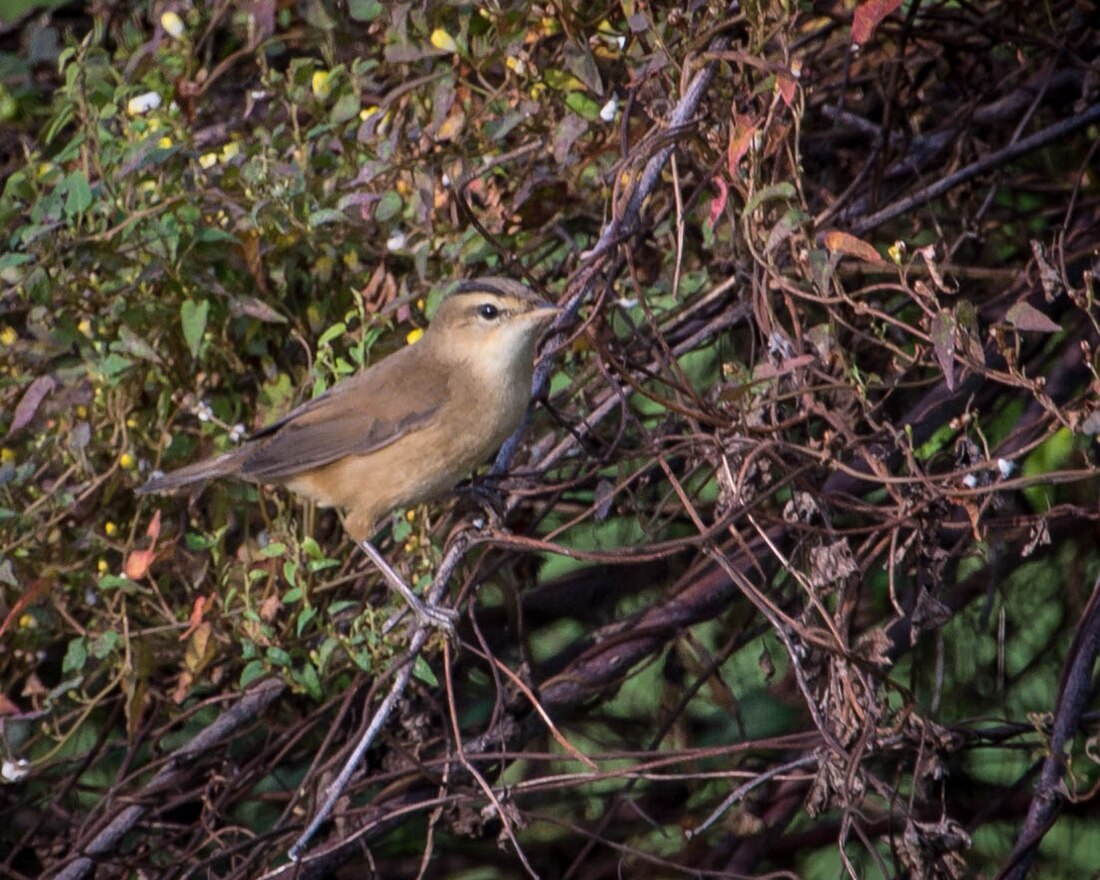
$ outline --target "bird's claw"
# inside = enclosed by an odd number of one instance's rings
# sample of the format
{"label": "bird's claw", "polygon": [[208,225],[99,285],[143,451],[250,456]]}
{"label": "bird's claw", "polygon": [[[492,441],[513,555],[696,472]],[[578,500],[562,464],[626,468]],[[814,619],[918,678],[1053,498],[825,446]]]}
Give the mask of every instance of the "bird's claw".
{"label": "bird's claw", "polygon": [[419,602],[415,605],[409,607],[422,625],[433,627],[444,632],[449,636],[453,635],[455,631],[455,624],[458,618],[458,614],[455,610],[438,605]]}

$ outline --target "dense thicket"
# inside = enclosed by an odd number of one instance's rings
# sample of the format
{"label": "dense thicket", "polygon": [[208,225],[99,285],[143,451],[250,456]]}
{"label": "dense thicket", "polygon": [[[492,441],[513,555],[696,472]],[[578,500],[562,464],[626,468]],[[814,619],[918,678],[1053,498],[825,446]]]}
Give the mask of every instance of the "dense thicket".
{"label": "dense thicket", "polygon": [[[1099,635],[1096,483],[1100,82],[1094,3],[934,2],[463,4],[259,0],[242,4],[38,6],[0,27],[0,612],[1,876],[327,876],[339,867],[386,876],[767,876],[838,877],[1086,876],[1100,867],[1092,697]],[[460,500],[397,513],[378,544],[405,576],[462,613],[455,642],[410,626],[382,631],[395,606],[329,511],[314,511],[281,491],[219,483],[192,497],[136,499],[147,473],[216,452],[364,364],[410,342],[449,280],[482,274],[520,277],[570,310],[545,347],[532,419]],[[296,869],[285,857],[373,717],[385,721]]]}

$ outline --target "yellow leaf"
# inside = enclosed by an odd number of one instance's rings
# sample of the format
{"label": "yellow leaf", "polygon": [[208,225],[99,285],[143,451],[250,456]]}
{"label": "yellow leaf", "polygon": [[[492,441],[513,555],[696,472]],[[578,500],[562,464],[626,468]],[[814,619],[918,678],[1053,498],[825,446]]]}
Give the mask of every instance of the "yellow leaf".
{"label": "yellow leaf", "polygon": [[465,114],[460,110],[448,116],[440,126],[437,135],[437,140],[442,141],[447,141],[452,140],[460,134],[464,126],[465,120]]}

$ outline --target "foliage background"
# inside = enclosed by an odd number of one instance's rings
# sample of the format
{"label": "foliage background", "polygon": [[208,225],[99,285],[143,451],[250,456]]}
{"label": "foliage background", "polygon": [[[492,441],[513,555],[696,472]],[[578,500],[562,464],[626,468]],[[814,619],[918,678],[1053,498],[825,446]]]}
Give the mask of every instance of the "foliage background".
{"label": "foliage background", "polygon": [[[1100,869],[1095,810],[1096,478],[1097,10],[1091,2],[1033,4],[924,2],[487,4],[258,3],[39,5],[7,10],[0,31],[0,433],[0,718],[3,876],[255,876],[286,871],[285,854],[401,668],[415,669],[396,711],[300,868],[302,877],[371,870],[383,876],[1023,876],[1085,876]],[[499,479],[505,520],[471,535],[468,501],[399,513],[381,545],[411,581],[427,586],[449,547],[460,549],[447,600],[464,613],[456,645],[381,630],[393,606],[332,516],[276,491],[223,483],[193,498],[137,500],[145,475],[215,452],[367,362],[409,342],[448,280],[491,272],[522,276],[573,310],[548,346],[549,386]]]}

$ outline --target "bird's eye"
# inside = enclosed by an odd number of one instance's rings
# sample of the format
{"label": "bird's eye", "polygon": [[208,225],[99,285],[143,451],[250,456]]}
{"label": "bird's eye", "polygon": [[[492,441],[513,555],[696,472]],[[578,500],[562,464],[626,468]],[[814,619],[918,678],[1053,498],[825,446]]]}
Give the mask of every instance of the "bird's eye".
{"label": "bird's eye", "polygon": [[478,307],[477,312],[480,317],[486,320],[492,320],[498,317],[499,311],[497,307],[490,303],[484,303]]}

